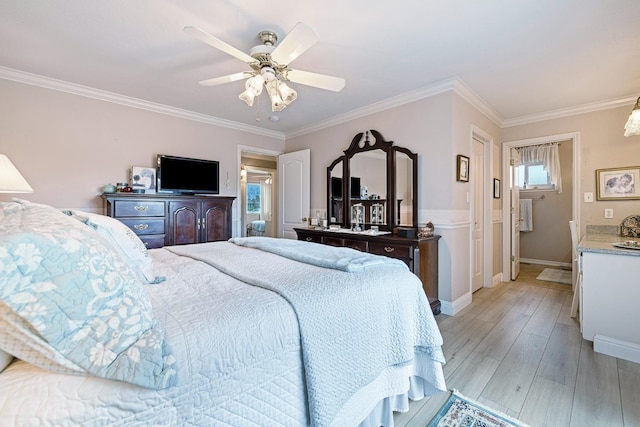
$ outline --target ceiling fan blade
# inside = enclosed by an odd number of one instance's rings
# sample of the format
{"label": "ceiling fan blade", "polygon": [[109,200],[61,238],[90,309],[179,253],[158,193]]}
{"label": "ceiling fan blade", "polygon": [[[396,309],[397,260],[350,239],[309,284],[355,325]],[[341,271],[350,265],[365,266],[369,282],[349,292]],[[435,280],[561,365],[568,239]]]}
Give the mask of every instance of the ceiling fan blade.
{"label": "ceiling fan blade", "polygon": [[214,36],[194,26],[184,26],[184,32],[203,42],[228,54],[248,64],[257,62],[254,58],[234,47],[226,43]]}
{"label": "ceiling fan blade", "polygon": [[295,59],[312,46],[319,40],[319,36],[312,28],[301,22],[299,22],[278,45],[271,55],[271,58],[280,65],[286,66],[295,60]]}
{"label": "ceiling fan blade", "polygon": [[345,80],[341,78],[298,70],[287,70],[284,74],[285,78],[293,82],[323,89],[338,92],[344,88],[345,84]]}
{"label": "ceiling fan blade", "polygon": [[228,75],[201,81],[199,83],[204,86],[214,86],[226,83],[228,83],[240,80],[245,79],[252,76],[252,72],[239,72],[241,73],[236,73]]}

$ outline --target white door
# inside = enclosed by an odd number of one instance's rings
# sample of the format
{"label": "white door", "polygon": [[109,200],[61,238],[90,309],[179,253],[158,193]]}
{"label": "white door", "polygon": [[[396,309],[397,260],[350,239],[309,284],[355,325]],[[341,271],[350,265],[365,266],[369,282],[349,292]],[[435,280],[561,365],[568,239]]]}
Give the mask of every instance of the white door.
{"label": "white door", "polygon": [[519,197],[519,182],[518,173],[519,157],[517,151],[512,148],[511,150],[510,173],[510,186],[511,212],[511,280],[515,280],[519,274],[520,268],[520,226]]}
{"label": "white door", "polygon": [[473,216],[472,233],[472,293],[483,287],[484,271],[484,205],[485,201],[484,180],[484,144],[476,139],[472,139],[471,179],[473,195],[472,216]]}
{"label": "white door", "polygon": [[279,188],[278,196],[279,202],[279,210],[278,214],[279,220],[278,236],[282,238],[296,239],[297,237],[294,227],[307,227],[307,222],[310,210],[310,149],[305,149],[300,151],[278,155],[278,166]]}

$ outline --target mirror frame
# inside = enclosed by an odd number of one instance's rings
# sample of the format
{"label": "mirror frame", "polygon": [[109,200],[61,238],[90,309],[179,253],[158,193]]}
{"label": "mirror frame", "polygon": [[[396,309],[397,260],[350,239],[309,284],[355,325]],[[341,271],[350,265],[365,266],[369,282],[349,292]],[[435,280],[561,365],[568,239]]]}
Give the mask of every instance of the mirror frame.
{"label": "mirror frame", "polygon": [[[379,226],[381,230],[386,230],[390,231],[397,226],[398,212],[396,189],[396,153],[406,154],[412,162],[412,222],[411,227],[418,228],[418,155],[406,148],[393,145],[393,141],[386,141],[381,133],[372,129],[366,132],[361,132],[354,136],[348,148],[344,151],[344,155],[335,159],[327,169],[327,216],[331,217],[332,192],[331,175],[334,168],[342,162],[343,171],[342,176],[342,202],[343,216],[342,221],[334,222],[344,227],[351,227],[350,218],[351,202],[350,197],[344,196],[351,194],[351,178],[350,162],[355,154],[380,149],[386,153],[386,193],[385,224]],[[369,139],[369,135],[373,136],[373,141]]]}

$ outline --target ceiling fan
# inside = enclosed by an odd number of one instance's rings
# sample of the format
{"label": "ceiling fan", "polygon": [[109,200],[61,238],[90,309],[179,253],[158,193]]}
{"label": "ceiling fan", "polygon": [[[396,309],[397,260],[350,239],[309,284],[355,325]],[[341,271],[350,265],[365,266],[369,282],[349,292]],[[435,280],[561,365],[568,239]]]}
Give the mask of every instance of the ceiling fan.
{"label": "ceiling fan", "polygon": [[299,22],[276,47],[278,36],[274,31],[265,30],[260,32],[258,36],[262,43],[250,49],[249,55],[224,42],[218,38],[194,26],[183,27],[185,32],[207,44],[241,60],[250,66],[253,71],[245,71],[201,81],[203,86],[213,86],[246,79],[245,90],[238,97],[252,107],[255,97],[260,95],[264,87],[271,98],[272,111],[280,111],[297,98],[297,92],[284,83],[288,81],[318,88],[337,92],[343,89],[345,85],[345,80],[341,78],[304,71],[291,69],[289,65],[298,57],[317,42],[319,38],[317,34],[311,27]]}

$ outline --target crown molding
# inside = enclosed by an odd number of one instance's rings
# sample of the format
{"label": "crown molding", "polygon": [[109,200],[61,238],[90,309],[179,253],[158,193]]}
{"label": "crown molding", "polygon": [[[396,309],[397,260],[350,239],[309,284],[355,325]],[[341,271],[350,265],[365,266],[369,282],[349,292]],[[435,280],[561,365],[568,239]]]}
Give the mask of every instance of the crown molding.
{"label": "crown molding", "polygon": [[285,140],[285,133],[272,131],[195,112],[181,109],[119,94],[68,82],[9,68],[0,66],[0,78],[17,82],[85,97],[157,113],[217,126],[255,134],[281,140]]}
{"label": "crown molding", "polygon": [[554,119],[610,109],[626,106],[630,106],[630,111],[637,98],[636,96],[627,97],[590,103],[551,111],[504,120],[502,128],[527,124]]}
{"label": "crown molding", "polygon": [[509,119],[504,119],[496,111],[477,95],[458,77],[447,79],[419,89],[359,108],[308,127],[302,128],[286,134],[211,116],[102,90],[0,66],[0,78],[25,84],[63,92],[175,117],[254,134],[280,140],[284,140],[310,133],[433,96],[449,91],[456,93],[501,128],[510,127],[626,106],[633,104],[638,96],[633,96],[585,104],[577,106]]}
{"label": "crown molding", "polygon": [[302,128],[286,134],[286,138],[291,138],[304,135],[380,112],[423,99],[437,95],[452,90],[501,127],[502,119],[498,113],[466,86],[459,77],[449,78],[425,87],[353,110],[345,114],[337,116],[311,126]]}

